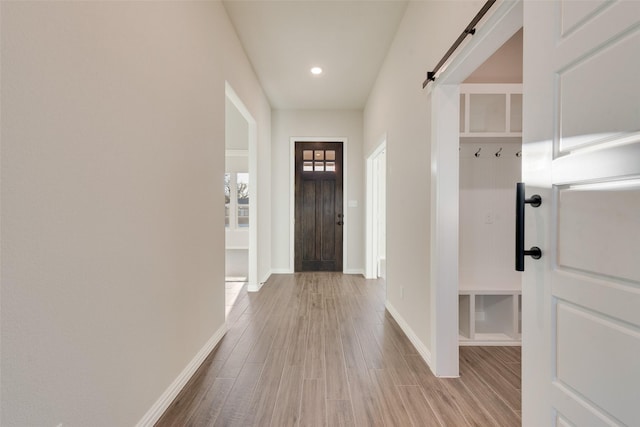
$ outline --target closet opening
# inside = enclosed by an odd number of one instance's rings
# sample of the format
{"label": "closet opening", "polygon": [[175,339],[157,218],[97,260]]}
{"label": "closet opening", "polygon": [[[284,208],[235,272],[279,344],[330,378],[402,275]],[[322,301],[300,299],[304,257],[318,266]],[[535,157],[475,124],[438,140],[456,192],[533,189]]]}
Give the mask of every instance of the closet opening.
{"label": "closet opening", "polygon": [[256,188],[255,182],[256,170],[256,123],[246,107],[230,85],[226,82],[225,91],[225,171],[224,180],[225,202],[225,309],[227,315],[245,286],[248,291],[257,291],[257,267]]}
{"label": "closet opening", "polygon": [[366,212],[366,252],[365,277],[369,279],[386,279],[386,158],[386,133],[378,146],[367,159],[366,166],[367,207]]}
{"label": "closet opening", "polygon": [[459,193],[459,249],[458,253],[459,297],[459,346],[519,346],[521,342],[521,274],[514,269],[515,213],[515,184],[521,180],[522,118],[522,44],[523,30],[520,29],[460,85]]}

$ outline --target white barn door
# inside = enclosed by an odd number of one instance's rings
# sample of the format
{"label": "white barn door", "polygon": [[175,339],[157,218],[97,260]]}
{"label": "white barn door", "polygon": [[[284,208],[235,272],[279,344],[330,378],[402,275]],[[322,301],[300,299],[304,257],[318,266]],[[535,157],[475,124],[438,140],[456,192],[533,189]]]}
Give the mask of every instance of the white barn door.
{"label": "white barn door", "polygon": [[539,208],[526,205],[526,247],[539,246],[544,254],[540,260],[527,259],[523,283],[523,425],[531,427],[552,426],[579,426],[640,425],[640,0],[596,1],[524,1],[524,97],[523,177],[528,198],[537,193],[543,197]]}

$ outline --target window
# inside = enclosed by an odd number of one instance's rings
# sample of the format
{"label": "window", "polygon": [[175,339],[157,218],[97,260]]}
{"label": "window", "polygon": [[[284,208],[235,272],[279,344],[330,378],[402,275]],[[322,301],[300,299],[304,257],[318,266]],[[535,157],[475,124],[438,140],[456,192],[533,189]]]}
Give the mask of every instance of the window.
{"label": "window", "polygon": [[335,164],[336,157],[335,150],[303,150],[303,171],[306,172],[336,172],[336,162]]}
{"label": "window", "polygon": [[239,228],[249,227],[249,195],[248,191],[249,179],[249,173],[239,173],[236,175],[237,179],[237,223]]}
{"label": "window", "polygon": [[249,173],[225,173],[225,227],[230,229],[249,228]]}

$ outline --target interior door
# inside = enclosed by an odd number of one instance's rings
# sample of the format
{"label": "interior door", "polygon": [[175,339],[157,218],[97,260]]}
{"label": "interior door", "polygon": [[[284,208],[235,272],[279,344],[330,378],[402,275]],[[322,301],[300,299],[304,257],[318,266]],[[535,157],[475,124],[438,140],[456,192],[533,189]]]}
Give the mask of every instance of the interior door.
{"label": "interior door", "polygon": [[528,198],[537,193],[543,197],[541,207],[526,206],[526,248],[540,246],[543,256],[540,260],[527,259],[523,283],[523,425],[533,427],[555,425],[572,426],[640,425],[640,217],[640,1],[524,1],[524,78],[523,174]]}
{"label": "interior door", "polygon": [[343,207],[343,161],[342,142],[296,142],[295,151],[295,271],[343,271],[343,226],[344,222]]}

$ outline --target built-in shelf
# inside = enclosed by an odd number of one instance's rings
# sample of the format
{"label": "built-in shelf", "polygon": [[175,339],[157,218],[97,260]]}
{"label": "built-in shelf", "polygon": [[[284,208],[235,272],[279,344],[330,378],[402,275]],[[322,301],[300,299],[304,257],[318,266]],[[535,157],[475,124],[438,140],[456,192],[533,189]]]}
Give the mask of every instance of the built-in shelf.
{"label": "built-in shelf", "polygon": [[521,275],[513,269],[513,242],[515,238],[515,221],[513,210],[515,183],[521,181],[522,125],[522,84],[465,84],[460,86],[460,134],[459,253],[459,345],[521,345]]}
{"label": "built-in shelf", "polygon": [[517,290],[459,290],[459,333],[460,345],[521,345],[521,291]]}
{"label": "built-in shelf", "polygon": [[522,137],[522,84],[462,84],[460,88],[460,137]]}

